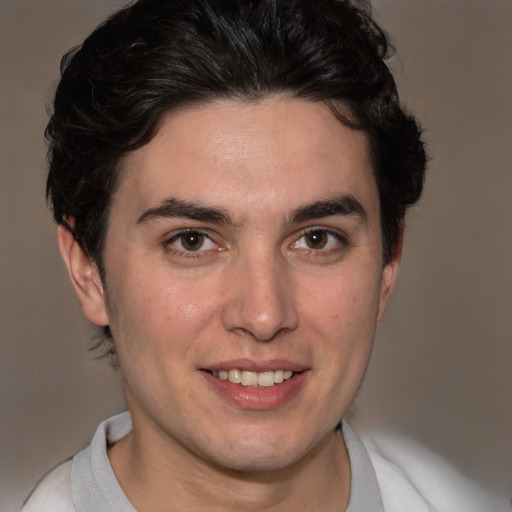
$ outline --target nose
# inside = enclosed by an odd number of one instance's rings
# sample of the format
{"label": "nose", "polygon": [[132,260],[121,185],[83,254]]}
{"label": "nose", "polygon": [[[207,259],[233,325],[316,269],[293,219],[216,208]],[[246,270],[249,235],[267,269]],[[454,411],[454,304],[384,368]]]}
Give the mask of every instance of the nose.
{"label": "nose", "polygon": [[231,282],[228,286],[228,299],[224,306],[222,313],[222,321],[225,328],[229,331],[248,336],[260,341],[271,341],[286,332],[291,331],[297,328],[299,321],[295,300],[294,285],[285,263],[280,261],[278,257],[269,256],[267,257],[252,257],[238,263],[235,270],[231,276]]}

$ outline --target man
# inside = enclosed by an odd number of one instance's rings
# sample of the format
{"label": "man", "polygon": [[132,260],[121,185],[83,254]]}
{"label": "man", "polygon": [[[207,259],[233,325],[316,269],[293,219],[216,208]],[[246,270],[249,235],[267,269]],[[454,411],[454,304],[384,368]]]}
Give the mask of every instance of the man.
{"label": "man", "polygon": [[[60,250],[87,319],[103,329],[105,351],[122,370],[129,413],[102,422],[90,446],[46,477],[26,504],[24,511],[242,510],[365,511],[434,510],[432,498],[392,471],[396,465],[373,448],[373,463],[360,439],[342,420],[363,381],[377,325],[386,309],[398,271],[405,212],[421,195],[425,168],[425,154],[416,122],[400,106],[394,81],[383,59],[388,55],[388,39],[370,17],[368,5],[338,0],[188,0],[140,0],[111,17],[63,60],[63,72],[47,133],[51,149],[47,191],[57,223]],[[480,504],[460,497],[461,511]]]}

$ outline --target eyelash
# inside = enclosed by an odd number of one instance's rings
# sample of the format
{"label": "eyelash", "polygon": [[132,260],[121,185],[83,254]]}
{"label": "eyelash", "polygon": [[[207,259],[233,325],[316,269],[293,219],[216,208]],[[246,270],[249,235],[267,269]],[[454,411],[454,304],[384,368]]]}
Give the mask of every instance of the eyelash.
{"label": "eyelash", "polygon": [[[299,235],[288,247],[295,249],[300,250],[302,254],[307,254],[308,257],[320,257],[338,253],[342,251],[350,245],[345,235],[337,231],[323,227],[317,226],[312,226],[302,230]],[[209,233],[203,230],[194,228],[182,229],[163,242],[165,247],[171,254],[184,258],[197,259],[211,256],[212,252],[222,251],[224,249],[216,243]],[[308,248],[292,247],[299,244],[306,236],[316,232],[321,233],[328,237],[333,237],[335,240],[335,246],[326,249],[322,248]],[[197,250],[187,250],[186,248],[176,248],[173,244],[180,240],[183,247],[183,238],[191,233],[205,238]],[[204,241],[208,241],[216,246],[216,249],[203,249]],[[327,240],[326,244],[329,244],[329,240]]]}
{"label": "eyelash", "polygon": [[339,252],[348,247],[349,243],[346,236],[338,231],[319,226],[312,226],[302,230],[299,237],[291,244],[292,246],[297,244],[308,235],[316,232],[321,233],[327,236],[335,239],[335,247],[321,248],[316,249],[311,247],[309,248],[304,248],[308,255],[314,257],[320,257]]}
{"label": "eyelash", "polygon": [[[200,258],[207,257],[213,251],[220,251],[222,249],[212,238],[208,233],[200,229],[191,228],[181,230],[173,235],[163,243],[166,249],[173,254],[183,258],[199,259]],[[179,249],[173,246],[174,243],[184,238],[187,234],[195,234],[204,237],[204,239],[209,241],[217,246],[217,249],[208,249],[206,250],[202,249],[203,242],[200,248],[195,251],[193,250]]]}

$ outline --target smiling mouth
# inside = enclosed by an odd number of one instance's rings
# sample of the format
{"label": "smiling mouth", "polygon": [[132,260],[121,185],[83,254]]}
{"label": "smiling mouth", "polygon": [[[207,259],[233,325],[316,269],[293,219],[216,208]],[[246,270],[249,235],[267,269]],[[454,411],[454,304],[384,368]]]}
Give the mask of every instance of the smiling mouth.
{"label": "smiling mouth", "polygon": [[208,371],[208,373],[221,380],[228,381],[234,384],[238,384],[245,387],[257,387],[262,388],[269,387],[280,384],[294,377],[298,372],[294,372],[290,370],[279,370],[259,372],[245,371],[247,370],[229,369],[231,370]]}

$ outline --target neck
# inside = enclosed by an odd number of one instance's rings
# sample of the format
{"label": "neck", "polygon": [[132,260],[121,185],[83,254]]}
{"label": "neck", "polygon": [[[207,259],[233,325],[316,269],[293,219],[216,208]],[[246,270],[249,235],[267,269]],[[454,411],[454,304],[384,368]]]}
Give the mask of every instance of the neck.
{"label": "neck", "polygon": [[343,437],[339,431],[332,430],[304,456],[289,466],[269,471],[235,471],[215,465],[198,456],[172,440],[162,439],[158,432],[146,432],[142,436],[135,421],[133,433],[109,448],[109,457],[116,476],[127,497],[139,512],[156,512],[172,510],[205,510],[229,512],[265,510],[273,512],[287,511],[296,509],[306,512],[346,510],[350,495],[350,463]]}

